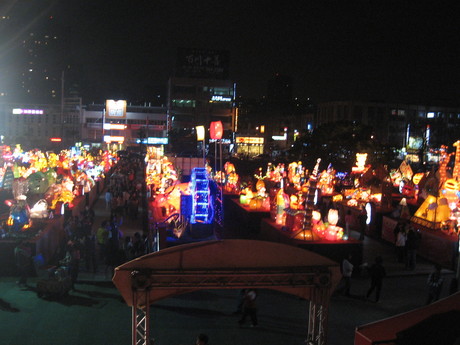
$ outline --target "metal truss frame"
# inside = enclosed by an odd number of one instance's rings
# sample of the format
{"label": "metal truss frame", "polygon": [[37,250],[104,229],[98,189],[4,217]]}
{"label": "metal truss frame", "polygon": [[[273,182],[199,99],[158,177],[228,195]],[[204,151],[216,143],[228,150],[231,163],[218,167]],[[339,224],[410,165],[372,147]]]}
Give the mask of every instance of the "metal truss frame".
{"label": "metal truss frame", "polygon": [[325,266],[308,266],[303,267],[252,268],[238,269],[217,269],[208,270],[204,269],[188,270],[167,270],[147,269],[131,271],[133,295],[132,318],[133,345],[149,345],[150,329],[150,291],[158,289],[182,290],[186,291],[208,289],[230,289],[253,288],[284,289],[289,288],[308,288],[310,296],[307,345],[326,345],[327,312],[331,286],[331,273]]}

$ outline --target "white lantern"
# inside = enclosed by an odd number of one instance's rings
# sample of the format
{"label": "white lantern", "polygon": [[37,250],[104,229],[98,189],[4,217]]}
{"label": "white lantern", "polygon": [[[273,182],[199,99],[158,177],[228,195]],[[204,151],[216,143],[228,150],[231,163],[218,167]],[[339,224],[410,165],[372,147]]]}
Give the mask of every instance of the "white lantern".
{"label": "white lantern", "polygon": [[336,226],[335,225],[337,224],[339,216],[338,215],[338,210],[334,209],[329,209],[328,216],[328,220],[329,224]]}

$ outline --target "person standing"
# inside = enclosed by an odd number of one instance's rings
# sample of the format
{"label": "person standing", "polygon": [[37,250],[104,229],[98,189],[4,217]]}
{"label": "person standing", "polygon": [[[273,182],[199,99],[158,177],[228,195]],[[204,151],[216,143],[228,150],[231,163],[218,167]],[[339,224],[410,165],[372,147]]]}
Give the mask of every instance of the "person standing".
{"label": "person standing", "polygon": [[427,282],[428,288],[428,294],[426,302],[427,305],[439,299],[443,284],[443,278],[441,272],[441,266],[437,263],[434,268],[435,268],[433,272],[429,275]]}
{"label": "person standing", "polygon": [[411,226],[407,234],[406,245],[406,269],[410,270],[414,270],[416,266],[416,260],[417,250],[419,246],[420,240],[420,233],[416,232]]}
{"label": "person standing", "polygon": [[366,299],[369,299],[370,295],[372,294],[374,290],[376,291],[376,295],[375,302],[378,302],[380,297],[381,290],[383,281],[383,279],[386,275],[386,272],[384,267],[383,266],[383,260],[381,256],[377,256],[375,259],[375,263],[371,266],[370,271],[371,281],[371,285],[366,295]]}
{"label": "person standing", "polygon": [[360,229],[360,235],[359,240],[364,240],[367,227],[367,213],[365,207],[363,206],[360,211],[358,218]]}
{"label": "person standing", "polygon": [[112,193],[111,193],[110,189],[107,189],[105,194],[106,210],[110,208],[111,206],[112,197]]}
{"label": "person standing", "polygon": [[406,245],[406,240],[407,236],[406,234],[405,227],[401,227],[397,235],[396,242],[396,246],[397,260],[399,263],[403,263],[405,255]]}
{"label": "person standing", "polygon": [[342,262],[342,272],[343,290],[343,294],[346,296],[350,296],[351,284],[351,278],[353,270],[354,265],[351,262],[352,256],[350,253],[347,258],[345,258]]}
{"label": "person standing", "polygon": [[256,300],[257,296],[256,291],[253,289],[247,289],[245,292],[243,306],[243,312],[242,316],[238,322],[240,326],[244,324],[246,320],[247,317],[249,316],[251,320],[251,327],[255,327],[258,325],[257,312]]}
{"label": "person standing", "polygon": [[31,249],[28,247],[22,241],[14,248],[14,254],[15,262],[19,275],[19,279],[16,283],[20,286],[27,286],[27,279],[31,266],[32,259],[31,258]]}

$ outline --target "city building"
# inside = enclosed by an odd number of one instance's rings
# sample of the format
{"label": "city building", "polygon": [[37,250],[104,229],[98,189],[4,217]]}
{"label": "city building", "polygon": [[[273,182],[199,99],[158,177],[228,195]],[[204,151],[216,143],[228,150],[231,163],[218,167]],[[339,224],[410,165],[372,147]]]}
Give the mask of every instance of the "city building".
{"label": "city building", "polygon": [[167,125],[167,116],[166,107],[154,107],[149,104],[139,105],[135,105],[129,104],[125,101],[117,101],[109,100],[104,104],[95,104],[87,105],[83,108],[81,126],[81,141],[94,144],[103,143],[109,145],[116,149],[121,150],[131,146],[147,145],[160,146],[164,151],[164,146],[168,144]]}
{"label": "city building", "polygon": [[63,85],[63,73],[69,69],[70,53],[70,36],[65,21],[59,16],[53,15],[57,10],[41,2],[23,2],[19,1],[9,6],[4,6],[0,10],[0,31],[3,37],[10,38],[4,41],[0,40],[2,47],[2,55],[0,59],[0,100],[11,103],[21,102],[32,103],[60,103]]}
{"label": "city building", "polygon": [[457,141],[460,130],[460,108],[436,106],[375,102],[334,101],[318,104],[314,124],[314,128],[329,123],[341,121],[350,121],[372,126],[377,140],[383,143],[402,150],[404,154],[408,154],[408,159],[418,162],[419,151],[423,150],[429,161],[429,148],[438,148],[442,145],[449,145]]}
{"label": "city building", "polygon": [[[167,87],[168,130],[170,130],[171,150],[180,154],[194,155],[201,150],[197,147],[196,132],[196,126],[203,126],[208,129],[212,121],[221,121],[223,126],[224,138],[230,139],[235,125],[235,111],[234,104],[236,87],[233,82],[228,79],[229,54],[225,51],[190,49],[179,49],[174,76],[169,79]],[[205,142],[208,143],[209,135],[207,133]]]}
{"label": "city building", "polygon": [[38,148],[45,149],[50,149],[58,144],[60,148],[63,128],[62,123],[62,118],[61,105],[51,104],[10,104],[2,103],[0,106],[0,140],[2,144],[10,145],[21,144],[23,148],[28,149]]}

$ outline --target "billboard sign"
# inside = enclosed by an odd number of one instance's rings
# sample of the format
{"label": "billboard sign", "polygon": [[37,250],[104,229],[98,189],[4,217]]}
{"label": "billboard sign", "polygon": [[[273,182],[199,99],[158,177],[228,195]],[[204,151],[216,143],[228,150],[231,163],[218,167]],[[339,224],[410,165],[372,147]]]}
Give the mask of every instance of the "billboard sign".
{"label": "billboard sign", "polygon": [[176,77],[193,78],[216,79],[226,80],[229,76],[229,61],[230,55],[228,51],[218,50],[196,49],[179,48],[176,64]]}
{"label": "billboard sign", "polygon": [[111,119],[125,119],[126,117],[126,112],[127,102],[124,100],[106,100],[106,110],[105,117]]}

